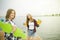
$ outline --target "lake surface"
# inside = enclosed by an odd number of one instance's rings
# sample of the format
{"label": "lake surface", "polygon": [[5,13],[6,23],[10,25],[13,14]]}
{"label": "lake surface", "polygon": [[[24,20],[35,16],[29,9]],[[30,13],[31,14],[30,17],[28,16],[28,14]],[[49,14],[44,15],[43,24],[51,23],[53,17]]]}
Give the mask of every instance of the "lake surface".
{"label": "lake surface", "polygon": [[[39,35],[42,39],[43,40],[60,40],[60,17],[58,16],[44,16],[40,17],[34,17],[36,20],[39,19],[43,22],[41,23],[39,28],[37,28],[37,35]],[[15,22],[18,27],[22,29],[26,32],[27,30],[26,26],[25,28],[23,24],[26,20],[25,21],[26,17],[16,17]]]}
{"label": "lake surface", "polygon": [[[60,17],[58,16],[39,16],[41,17],[37,16],[39,17],[35,16],[37,17],[32,17],[37,20],[39,19],[43,22],[39,25],[41,26],[35,29],[37,29],[37,34],[35,34],[39,36],[43,39],[41,40],[60,40]],[[21,28],[24,32],[25,31],[26,34],[27,32],[27,28],[22,24],[26,21],[26,17],[18,16],[17,16],[14,21],[16,23],[17,27]]]}

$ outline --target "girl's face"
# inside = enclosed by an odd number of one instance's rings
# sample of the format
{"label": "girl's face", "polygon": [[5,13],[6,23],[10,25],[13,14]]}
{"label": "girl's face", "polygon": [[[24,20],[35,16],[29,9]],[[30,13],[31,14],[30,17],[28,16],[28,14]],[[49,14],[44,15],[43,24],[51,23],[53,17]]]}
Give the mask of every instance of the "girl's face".
{"label": "girl's face", "polygon": [[11,13],[9,17],[11,20],[13,19],[15,15],[14,11],[11,11]]}
{"label": "girl's face", "polygon": [[27,15],[28,19],[32,19],[32,16],[29,14]]}

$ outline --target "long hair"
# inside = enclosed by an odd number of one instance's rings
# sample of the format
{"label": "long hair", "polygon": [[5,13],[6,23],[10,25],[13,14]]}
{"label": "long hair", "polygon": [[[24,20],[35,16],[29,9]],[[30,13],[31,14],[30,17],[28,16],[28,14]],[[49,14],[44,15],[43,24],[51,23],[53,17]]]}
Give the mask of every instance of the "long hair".
{"label": "long hair", "polygon": [[14,19],[16,14],[15,10],[11,9],[8,9],[6,15],[5,19],[6,18],[7,21],[12,11],[14,11],[14,18],[12,19]]}
{"label": "long hair", "polygon": [[31,18],[32,20],[32,18],[31,14],[28,14],[26,18],[27,20],[26,19],[27,25],[28,28],[29,24],[30,19],[27,17],[30,16]]}
{"label": "long hair", "polygon": [[29,24],[28,26],[29,20],[28,15],[26,19],[27,25],[28,28]]}

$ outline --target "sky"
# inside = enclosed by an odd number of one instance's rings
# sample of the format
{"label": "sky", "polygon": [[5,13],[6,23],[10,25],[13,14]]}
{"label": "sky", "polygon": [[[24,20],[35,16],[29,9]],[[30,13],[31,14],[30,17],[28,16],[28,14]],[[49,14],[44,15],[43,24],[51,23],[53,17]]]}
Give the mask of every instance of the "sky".
{"label": "sky", "polygon": [[34,16],[44,15],[48,14],[52,14],[53,12],[53,14],[58,13],[60,13],[60,0],[0,0],[0,16],[5,16],[8,9],[12,8],[13,9],[16,11],[16,15],[19,16],[24,16],[29,13],[33,15]]}

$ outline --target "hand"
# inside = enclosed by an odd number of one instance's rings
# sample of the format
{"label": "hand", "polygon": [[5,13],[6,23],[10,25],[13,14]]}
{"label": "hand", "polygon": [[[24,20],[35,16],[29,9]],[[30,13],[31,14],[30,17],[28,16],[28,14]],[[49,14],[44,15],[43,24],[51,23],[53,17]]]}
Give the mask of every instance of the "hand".
{"label": "hand", "polygon": [[27,27],[27,23],[23,23],[23,25]]}
{"label": "hand", "polygon": [[14,25],[12,28],[12,32],[15,32],[16,31],[16,27]]}

